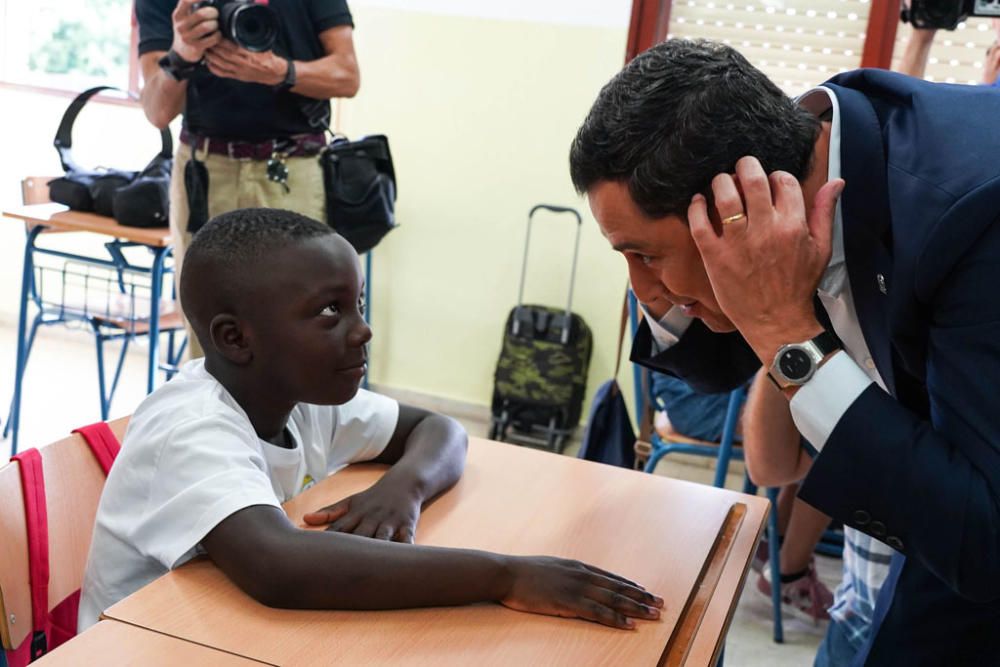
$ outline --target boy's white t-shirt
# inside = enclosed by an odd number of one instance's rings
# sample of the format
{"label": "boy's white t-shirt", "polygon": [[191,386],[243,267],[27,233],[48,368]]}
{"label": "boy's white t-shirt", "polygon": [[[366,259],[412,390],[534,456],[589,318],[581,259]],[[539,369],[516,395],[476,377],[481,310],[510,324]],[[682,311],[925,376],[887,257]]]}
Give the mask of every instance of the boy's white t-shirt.
{"label": "boy's white t-shirt", "polygon": [[225,389],[205,368],[202,359],[188,362],[176,377],[147,397],[132,416],[120,452],[109,475],[100,500],[82,590],[78,626],[81,631],[97,622],[102,611],[155,579],[204,552],[199,542],[220,522],[237,511],[256,504],[278,506],[315,482],[354,462],[375,459],[387,445],[398,421],[399,406],[394,400],[363,390],[342,406],[297,405],[286,425],[295,448],[277,447],[258,438],[245,412]]}

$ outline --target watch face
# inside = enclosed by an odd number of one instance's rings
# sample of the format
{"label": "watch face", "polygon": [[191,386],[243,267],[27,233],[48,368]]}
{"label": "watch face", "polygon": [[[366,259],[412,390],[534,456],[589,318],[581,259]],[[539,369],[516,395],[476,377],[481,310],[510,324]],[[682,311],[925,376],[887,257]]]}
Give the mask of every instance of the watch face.
{"label": "watch face", "polygon": [[812,360],[806,352],[800,349],[791,349],[785,351],[781,356],[778,363],[780,370],[785,377],[790,380],[799,380],[807,376],[812,367]]}

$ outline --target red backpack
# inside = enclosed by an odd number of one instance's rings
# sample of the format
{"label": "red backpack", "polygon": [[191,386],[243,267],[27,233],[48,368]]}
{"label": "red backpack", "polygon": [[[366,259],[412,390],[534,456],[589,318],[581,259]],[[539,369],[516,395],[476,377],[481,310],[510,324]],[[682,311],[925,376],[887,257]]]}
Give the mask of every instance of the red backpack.
{"label": "red backpack", "polygon": [[[48,606],[49,576],[49,537],[44,478],[41,453],[36,449],[29,449],[13,457],[19,464],[27,532],[28,554],[32,615],[32,632],[18,647],[5,653],[8,667],[23,667],[76,635],[78,609],[80,598],[79,588],[49,611]],[[106,423],[100,422],[73,431],[82,435],[106,475],[109,471],[120,449],[119,441]]]}

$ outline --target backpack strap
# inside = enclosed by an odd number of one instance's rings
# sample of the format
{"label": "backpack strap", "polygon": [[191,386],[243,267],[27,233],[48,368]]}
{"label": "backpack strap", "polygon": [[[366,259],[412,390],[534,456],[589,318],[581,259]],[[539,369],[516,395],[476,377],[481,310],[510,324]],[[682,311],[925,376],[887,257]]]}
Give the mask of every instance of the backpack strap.
{"label": "backpack strap", "polygon": [[41,455],[37,449],[32,448],[16,455],[11,459],[18,461],[22,485],[28,543],[29,569],[29,576],[32,604],[32,632],[30,660],[35,660],[47,652],[47,641],[45,631],[48,615],[49,553],[47,511]]}
{"label": "backpack strap", "polygon": [[79,433],[84,439],[107,476],[120,450],[120,443],[105,421],[103,421],[75,429],[72,433]]}

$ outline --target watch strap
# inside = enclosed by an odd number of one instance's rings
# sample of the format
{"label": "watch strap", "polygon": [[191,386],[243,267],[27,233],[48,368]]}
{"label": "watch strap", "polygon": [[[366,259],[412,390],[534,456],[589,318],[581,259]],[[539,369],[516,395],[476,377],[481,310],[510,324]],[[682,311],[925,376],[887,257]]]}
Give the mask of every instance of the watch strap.
{"label": "watch strap", "polygon": [[192,62],[184,59],[171,48],[158,62],[161,69],[170,77],[176,81],[181,81],[189,79],[193,76],[199,66],[199,62]]}
{"label": "watch strap", "polygon": [[276,91],[281,92],[289,90],[296,85],[297,77],[294,62],[291,58],[286,57],[287,66],[286,75],[282,82],[274,87]]}
{"label": "watch strap", "polygon": [[824,356],[843,347],[841,342],[835,334],[825,330],[810,340],[819,350]]}

